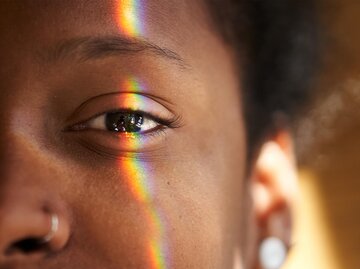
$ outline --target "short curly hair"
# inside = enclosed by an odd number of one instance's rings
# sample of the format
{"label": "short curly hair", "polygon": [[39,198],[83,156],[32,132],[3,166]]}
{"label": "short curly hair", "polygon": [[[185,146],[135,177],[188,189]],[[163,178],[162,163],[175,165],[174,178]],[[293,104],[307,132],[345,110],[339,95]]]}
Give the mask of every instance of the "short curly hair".
{"label": "short curly hair", "polygon": [[235,47],[238,52],[240,68],[244,78],[244,110],[247,127],[247,131],[249,150],[251,151],[271,132],[275,130],[277,124],[276,115],[285,115],[286,119],[291,119],[309,92],[311,79],[318,61],[318,28],[315,2],[310,0],[205,0],[215,21],[214,25],[228,43]]}

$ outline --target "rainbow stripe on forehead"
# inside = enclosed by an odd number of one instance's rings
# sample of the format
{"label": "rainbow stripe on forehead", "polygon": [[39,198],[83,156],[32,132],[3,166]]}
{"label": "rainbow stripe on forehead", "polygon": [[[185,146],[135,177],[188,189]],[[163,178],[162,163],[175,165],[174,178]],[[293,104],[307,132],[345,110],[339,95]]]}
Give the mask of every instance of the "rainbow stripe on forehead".
{"label": "rainbow stripe on forehead", "polygon": [[118,5],[117,11],[117,15],[118,25],[121,32],[127,37],[135,37],[143,34],[144,29],[143,28],[143,0],[119,0]]}

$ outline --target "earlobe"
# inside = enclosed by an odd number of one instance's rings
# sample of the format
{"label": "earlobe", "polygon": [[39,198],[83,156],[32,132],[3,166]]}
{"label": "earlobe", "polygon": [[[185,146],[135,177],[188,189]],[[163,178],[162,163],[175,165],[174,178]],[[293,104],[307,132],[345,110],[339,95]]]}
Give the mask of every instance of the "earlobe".
{"label": "earlobe", "polygon": [[[287,132],[282,132],[275,137],[264,144],[261,150],[257,161],[254,166],[251,178],[253,202],[254,204],[256,221],[258,225],[258,253],[261,245],[263,252],[267,249],[271,251],[270,247],[277,246],[279,247],[276,251],[282,255],[284,250],[280,248],[279,242],[283,242],[285,249],[291,245],[291,213],[294,202],[297,196],[297,176],[291,139]],[[269,244],[275,242],[275,238],[278,240],[276,244]],[[267,269],[264,265],[259,268]],[[258,262],[262,259],[259,257]],[[268,240],[269,238],[274,240]]]}

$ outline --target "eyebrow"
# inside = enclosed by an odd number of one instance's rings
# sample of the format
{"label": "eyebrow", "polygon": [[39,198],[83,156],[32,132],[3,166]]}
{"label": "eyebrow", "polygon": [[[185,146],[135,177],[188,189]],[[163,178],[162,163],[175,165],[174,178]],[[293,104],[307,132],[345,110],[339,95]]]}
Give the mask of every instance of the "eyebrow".
{"label": "eyebrow", "polygon": [[126,38],[119,36],[104,36],[100,37],[85,37],[66,40],[60,42],[45,53],[45,59],[49,62],[54,62],[69,58],[73,59],[74,58],[80,61],[86,61],[99,59],[124,54],[150,53],[156,56],[158,56],[174,62],[184,68],[188,66],[182,57],[177,53],[171,49],[159,46],[149,41],[138,38]]}

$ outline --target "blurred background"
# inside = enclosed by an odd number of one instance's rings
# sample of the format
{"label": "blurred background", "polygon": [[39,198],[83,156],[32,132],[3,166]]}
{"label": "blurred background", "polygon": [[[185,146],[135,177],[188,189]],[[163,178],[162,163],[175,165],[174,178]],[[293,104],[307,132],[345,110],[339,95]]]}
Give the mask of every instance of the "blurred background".
{"label": "blurred background", "polygon": [[299,118],[296,127],[297,148],[299,156],[301,199],[297,209],[294,240],[295,244],[288,263],[286,269],[309,269],[313,268],[322,269],[360,269],[360,180],[357,175],[360,170],[360,36],[359,32],[360,24],[360,0],[323,0],[319,5],[321,13],[320,19],[323,29],[322,49],[324,56],[320,74],[314,85],[315,98]]}

